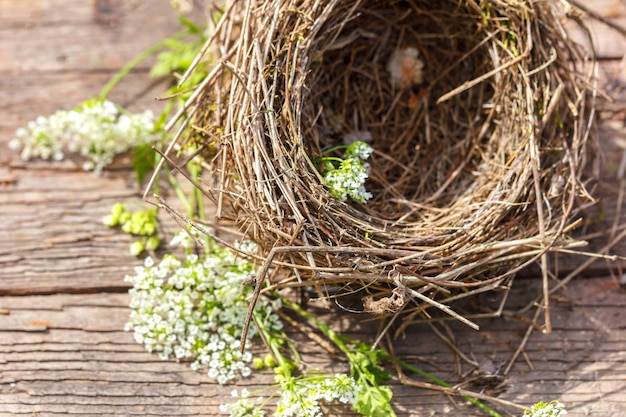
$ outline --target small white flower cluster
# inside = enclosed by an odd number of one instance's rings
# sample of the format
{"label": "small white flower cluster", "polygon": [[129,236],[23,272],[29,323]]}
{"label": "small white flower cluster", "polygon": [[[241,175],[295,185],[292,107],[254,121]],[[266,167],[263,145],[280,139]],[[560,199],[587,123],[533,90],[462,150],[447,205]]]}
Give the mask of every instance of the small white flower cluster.
{"label": "small white flower cluster", "polygon": [[525,417],[561,417],[566,416],[567,412],[564,405],[558,401],[555,400],[548,403],[539,402],[539,403],[533,405],[523,413]]}
{"label": "small white flower cluster", "polygon": [[12,150],[21,150],[21,158],[28,161],[32,158],[50,159],[58,161],[64,159],[66,152],[80,155],[85,158],[83,169],[99,172],[107,165],[111,163],[116,155],[141,145],[156,141],[154,118],[152,111],[148,110],[140,114],[131,114],[121,110],[113,103],[106,100],[93,99],[85,102],[72,111],[59,111],[48,117],[39,116],[36,120],[29,122],[27,126],[17,129],[15,138],[8,143]]}
{"label": "small white flower cluster", "polygon": [[[135,341],[146,346],[147,351],[156,351],[163,360],[172,356],[180,360],[191,360],[192,369],[208,368],[208,375],[223,384],[239,375],[246,377],[252,373],[248,364],[252,359],[252,354],[247,350],[242,354],[239,350],[244,320],[248,307],[247,298],[254,289],[243,284],[255,271],[254,265],[236,256],[228,250],[215,249],[201,260],[196,254],[187,255],[184,260],[168,254],[157,265],[149,256],[142,267],[137,267],[134,275],[124,278],[134,286],[130,291],[131,297],[131,320],[126,327],[127,331],[134,330]],[[283,326],[274,311],[280,308],[280,302],[262,298],[256,304],[257,311],[265,319],[267,328],[278,330]],[[256,333],[256,326],[251,326],[247,338],[252,338]]]}
{"label": "small white flower cluster", "polygon": [[241,390],[241,394],[240,395],[236,389],[231,392],[232,397],[239,398],[233,403],[219,405],[219,408],[222,413],[228,413],[232,417],[264,417],[266,412],[256,405],[256,401],[262,401],[262,398],[253,399],[249,398],[250,392],[245,388]]}
{"label": "small white flower cluster", "polygon": [[337,374],[333,376],[327,376],[311,377],[299,379],[288,380],[281,383],[281,396],[278,402],[275,417],[322,417],[323,415],[320,405],[320,401],[327,403],[331,403],[336,400],[344,404],[356,402],[356,398],[359,388],[353,378],[344,374]]}
{"label": "small white flower cluster", "polygon": [[189,232],[185,230],[181,230],[175,233],[173,237],[169,243],[170,246],[177,247],[179,246],[186,249],[191,249],[194,244],[194,238],[198,238],[200,234],[196,229],[193,228],[189,230]]}
{"label": "small white flower cluster", "polygon": [[[320,402],[330,403],[338,401],[344,404],[356,402],[356,398],[359,388],[353,378],[343,374],[337,374],[333,376],[316,375],[298,378],[290,378],[280,382],[280,396],[274,416],[279,417],[323,417]],[[225,413],[229,413],[230,417],[257,416],[265,416],[264,411],[255,405],[260,402],[264,402],[262,398],[258,398],[254,401],[249,398],[249,392],[243,389],[240,397],[235,389],[231,394],[239,398],[234,403],[221,405],[219,410]]]}
{"label": "small white flower cluster", "polygon": [[369,158],[374,149],[368,144],[362,141],[353,141],[347,148],[344,156],[346,159],[351,158],[355,158],[363,161]]}
{"label": "small white flower cluster", "polygon": [[367,143],[360,141],[355,141],[347,147],[344,157],[341,161],[338,168],[328,170],[324,175],[324,181],[329,188],[332,195],[340,200],[345,202],[348,197],[362,204],[374,196],[366,190],[364,184],[368,176],[369,163],[364,162],[371,154],[373,150]]}

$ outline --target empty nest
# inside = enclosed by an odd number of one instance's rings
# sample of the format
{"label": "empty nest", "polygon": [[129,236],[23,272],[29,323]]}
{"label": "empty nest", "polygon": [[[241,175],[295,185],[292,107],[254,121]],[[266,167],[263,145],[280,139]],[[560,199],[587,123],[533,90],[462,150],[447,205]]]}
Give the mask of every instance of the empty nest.
{"label": "empty nest", "polygon": [[[590,200],[582,173],[589,155],[593,62],[567,37],[562,3],[507,0],[302,1],[231,1],[199,59],[212,61],[212,71],[197,88],[176,120],[182,125],[165,156],[173,163],[175,150],[193,152],[209,170],[203,181],[193,184],[217,204],[217,218],[230,220],[261,248],[255,256],[264,263],[257,278],[257,288],[313,287],[322,298],[360,292],[364,310],[377,314],[429,314],[433,307],[464,320],[448,306],[454,300],[485,291],[508,288],[514,274],[531,263],[539,263],[545,281],[551,275],[549,253],[577,245],[567,234],[576,226],[581,208]],[[368,160],[370,173],[364,187],[374,196],[365,203],[335,199],[324,182],[320,158],[342,155],[334,150],[357,138],[367,141],[375,151]],[[401,73],[394,75],[393,61],[404,52],[410,57],[400,63]]]}

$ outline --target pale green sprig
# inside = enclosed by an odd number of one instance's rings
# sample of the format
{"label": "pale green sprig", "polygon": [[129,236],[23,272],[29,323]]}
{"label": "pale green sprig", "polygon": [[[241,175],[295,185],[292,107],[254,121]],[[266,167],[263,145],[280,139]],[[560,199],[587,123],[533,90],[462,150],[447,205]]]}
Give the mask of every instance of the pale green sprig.
{"label": "pale green sprig", "polygon": [[[318,319],[295,303],[285,300],[285,306],[304,318],[318,329],[326,336],[345,354],[349,364],[351,378],[355,381],[356,391],[355,401],[352,401],[353,409],[360,414],[368,417],[383,416],[395,417],[395,412],[390,404],[393,395],[389,386],[381,385],[383,381],[389,379],[390,375],[379,365],[384,352],[379,349],[374,349],[369,345],[357,342],[340,335]],[[348,344],[353,345],[349,348]]]}
{"label": "pale green sprig", "polygon": [[[373,197],[371,193],[367,191],[364,185],[368,176],[369,164],[364,161],[371,155],[373,149],[367,143],[360,141],[355,141],[347,147],[344,155],[344,159],[334,158],[322,158],[326,166],[326,171],[324,174],[324,180],[332,195],[343,202],[347,201],[348,197],[359,203],[364,203]],[[337,167],[332,161],[339,162]]]}
{"label": "pale green sprig", "polygon": [[[270,397],[279,396],[274,416],[279,417],[323,417],[322,405],[335,403],[354,404],[358,401],[357,394],[361,388],[354,378],[344,374],[327,375],[316,372],[308,372],[298,375],[293,375],[299,363],[299,355],[284,332],[268,326],[257,319],[257,326],[271,352],[264,359],[258,358],[253,363],[258,368],[270,367],[274,370],[276,385],[272,387],[273,393]],[[253,400],[242,394],[240,398],[232,404],[223,405],[220,409],[234,417],[244,416],[243,410],[251,414],[262,411],[266,402],[261,398]],[[291,351],[293,360],[283,354],[284,350]],[[290,303],[284,299],[283,303]]]}
{"label": "pale green sprig", "polygon": [[347,147],[344,156],[346,158],[355,158],[363,161],[368,159],[372,152],[373,152],[373,148],[368,144],[362,141],[354,141]]}
{"label": "pale green sprig", "polygon": [[262,402],[263,398],[250,399],[250,392],[245,388],[241,390],[241,394],[235,389],[231,392],[231,396],[238,399],[235,402],[226,404],[221,404],[218,409],[223,413],[227,413],[232,417],[265,417],[265,411],[256,403]]}
{"label": "pale green sprig", "polygon": [[[131,291],[131,318],[125,329],[134,331],[135,340],[151,351],[156,351],[162,359],[173,357],[179,360],[190,360],[193,370],[207,369],[209,376],[224,384],[238,376],[246,377],[252,373],[249,364],[253,359],[247,342],[243,354],[239,350],[244,321],[248,305],[247,297],[251,294],[253,288],[243,284],[256,272],[256,266],[227,250],[216,248],[201,257],[191,253],[182,259],[168,253],[157,265],[150,256],[145,259],[144,266],[136,268],[134,275],[127,276],[125,280],[133,285]],[[274,311],[280,308],[280,303],[262,297],[256,305],[256,311],[266,322],[266,326],[272,329],[280,329],[282,324]],[[253,338],[257,331],[251,326],[247,339]]]}
{"label": "pale green sprig", "polygon": [[153,113],[149,110],[139,114],[132,114],[125,111],[111,101],[100,99],[90,99],[71,111],[59,111],[47,117],[39,116],[24,127],[17,129],[14,139],[9,142],[10,149],[21,151],[21,158],[26,161],[35,158],[60,161],[64,159],[67,153],[79,155],[84,158],[83,169],[101,172],[104,167],[112,162],[115,156],[142,145],[155,142],[157,138]]}
{"label": "pale green sprig", "polygon": [[[274,413],[275,417],[323,417],[322,404],[330,404],[337,402],[344,404],[354,404],[359,388],[354,379],[344,374],[327,375],[316,374],[304,376],[281,378],[278,387],[279,399]],[[264,398],[250,399],[248,390],[243,390],[240,397],[235,389],[233,396],[238,398],[234,403],[220,405],[220,411],[227,413],[232,417],[255,416],[264,416],[263,406]]]}
{"label": "pale green sprig", "polygon": [[161,242],[158,236],[159,231],[156,208],[131,212],[127,211],[123,203],[117,203],[112,206],[111,213],[103,217],[102,221],[105,226],[112,227],[119,227],[125,232],[132,235],[141,237],[130,245],[130,251],[132,255],[138,256],[145,250],[153,251],[159,248]]}
{"label": "pale green sprig", "polygon": [[320,375],[310,376],[299,378],[286,379],[281,383],[280,390],[280,396],[275,414],[276,417],[323,417],[321,403],[331,404],[335,401],[345,404],[354,404],[360,387],[358,386],[353,378],[344,374],[337,374],[332,376]]}
{"label": "pale green sprig", "polygon": [[564,405],[556,400],[554,400],[548,403],[540,402],[533,405],[528,409],[524,411],[523,417],[561,417],[565,416],[567,412]]}

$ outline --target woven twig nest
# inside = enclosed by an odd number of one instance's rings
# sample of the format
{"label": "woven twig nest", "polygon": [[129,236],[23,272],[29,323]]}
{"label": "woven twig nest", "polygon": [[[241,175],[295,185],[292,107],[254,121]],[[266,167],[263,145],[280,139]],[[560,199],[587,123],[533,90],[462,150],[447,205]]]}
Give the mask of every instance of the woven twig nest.
{"label": "woven twig nest", "polygon": [[[516,271],[547,253],[573,245],[566,234],[574,225],[582,200],[588,197],[581,174],[585,162],[592,111],[588,101],[591,72],[581,51],[566,37],[562,12],[554,2],[446,0],[370,1],[235,1],[227,7],[208,48],[213,70],[187,103],[186,135],[179,135],[173,148],[197,149],[210,169],[210,177],[196,186],[217,203],[218,217],[230,219],[259,246],[266,264],[260,275],[276,287],[313,286],[324,296],[365,289],[364,310],[376,313],[396,312],[411,306],[443,308],[454,299],[503,286]],[[366,188],[373,196],[368,202],[341,201],[329,193],[319,161],[332,149],[356,138],[366,139],[373,148]],[[548,274],[547,258],[543,257],[543,273]]]}

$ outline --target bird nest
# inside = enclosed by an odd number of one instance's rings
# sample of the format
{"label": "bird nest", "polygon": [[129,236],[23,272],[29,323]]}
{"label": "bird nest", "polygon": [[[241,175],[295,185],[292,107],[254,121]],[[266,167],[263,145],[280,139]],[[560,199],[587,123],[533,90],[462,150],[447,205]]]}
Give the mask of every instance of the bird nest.
{"label": "bird nest", "polygon": [[[563,12],[556,3],[509,0],[302,1],[231,1],[199,59],[210,60],[212,71],[197,87],[177,120],[183,124],[164,157],[184,171],[184,162],[174,162],[174,150],[183,150],[204,162],[209,174],[193,185],[217,203],[217,218],[230,220],[261,248],[255,256],[263,262],[256,288],[315,287],[322,297],[360,292],[364,311],[375,313],[426,312],[434,307],[460,318],[448,305],[453,301],[476,293],[507,287],[511,277],[522,268],[537,261],[546,280],[550,273],[548,253],[576,245],[567,233],[576,226],[581,205],[589,199],[582,174],[589,153],[588,136],[593,114],[589,99],[593,64],[566,35]],[[356,139],[367,143],[374,151],[363,166],[369,176],[363,185],[372,198],[362,202],[336,197],[325,179],[328,162],[343,158],[343,149]]]}

